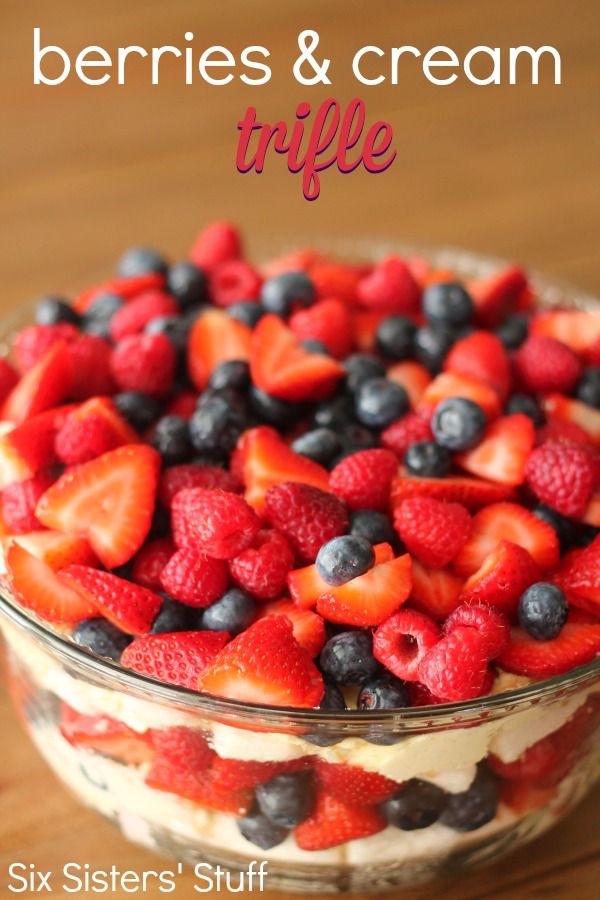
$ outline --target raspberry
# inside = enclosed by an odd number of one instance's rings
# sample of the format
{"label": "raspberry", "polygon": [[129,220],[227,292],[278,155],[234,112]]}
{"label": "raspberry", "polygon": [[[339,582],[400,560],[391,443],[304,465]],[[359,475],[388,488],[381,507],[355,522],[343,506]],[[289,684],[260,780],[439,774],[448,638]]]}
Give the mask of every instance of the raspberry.
{"label": "raspberry", "polygon": [[117,342],[128,336],[140,333],[150,321],[158,317],[176,315],[179,310],[177,303],[171,296],[159,290],[155,290],[142,293],[120,308],[111,319],[110,326],[110,336],[113,341]]}
{"label": "raspberry", "polygon": [[321,341],[332,355],[339,359],[345,358],[352,350],[354,343],[352,316],[345,304],[337,298],[330,298],[316,303],[308,309],[300,309],[292,315],[289,321],[289,326],[299,340],[313,339]]}
{"label": "raspberry", "polygon": [[373,640],[373,651],[375,658],[399,678],[408,681],[417,681],[419,665],[427,653],[440,639],[440,631],[434,621],[422,613],[411,609],[403,609],[390,617],[376,629]]}
{"label": "raspberry", "polygon": [[225,592],[228,582],[228,567],[223,561],[209,557],[191,548],[184,548],[175,552],[161,571],[160,580],[162,587],[172,598],[195,608],[205,608],[215,601]]}
{"label": "raspberry", "polygon": [[451,562],[466,542],[471,529],[471,519],[466,508],[459,503],[446,503],[427,497],[412,497],[404,500],[394,511],[394,524],[409,553],[417,558],[423,565],[433,568],[441,568]]}
{"label": "raspberry", "polygon": [[171,341],[163,334],[142,334],[127,337],[118,343],[112,352],[110,363],[113,376],[121,391],[139,391],[159,399],[170,392],[175,372],[176,353]]}
{"label": "raspberry", "polygon": [[481,603],[471,605],[464,603],[456,608],[447,618],[443,628],[445,634],[450,634],[458,627],[472,627],[485,639],[487,657],[493,659],[500,655],[509,642],[510,634],[510,623],[507,617],[497,608]]}
{"label": "raspberry", "polygon": [[210,555],[219,559],[230,559],[238,555],[251,545],[260,527],[260,520],[254,511],[243,498],[236,494],[220,489],[193,488],[180,491],[175,498],[172,505],[173,532],[177,532],[180,523],[185,537],[186,533],[200,549]]}
{"label": "raspberry", "polygon": [[581,375],[582,365],[577,356],[567,345],[550,337],[540,336],[532,336],[525,341],[516,353],[514,359],[515,371],[524,388],[532,392],[550,392],[571,393]]}
{"label": "raspberry", "polygon": [[276,530],[264,530],[258,533],[254,546],[247,549],[230,561],[230,571],[233,578],[239,585],[259,600],[271,600],[281,596],[284,591],[288,572],[293,568],[294,554],[286,537]]}
{"label": "raspberry", "polygon": [[433,436],[428,422],[416,413],[409,413],[390,425],[382,432],[380,437],[382,445],[389,450],[394,452],[398,458],[402,461],[408,448],[416,442],[433,440]]}
{"label": "raspberry", "polygon": [[451,701],[468,700],[480,696],[486,683],[488,656],[488,646],[485,637],[474,628],[457,626],[428,651],[419,666],[419,678],[435,696]]}
{"label": "raspberry", "polygon": [[217,466],[188,464],[184,464],[168,468],[162,473],[159,484],[158,497],[161,504],[167,509],[171,508],[175,494],[184,489],[198,487],[210,489],[218,488],[225,491],[234,492],[238,491],[238,482],[229,472]]}
{"label": "raspberry", "polygon": [[266,512],[269,522],[286,536],[303,561],[314,562],[321,546],[328,541],[345,533],[348,526],[348,515],[344,504],[333,494],[308,485],[295,482],[289,482],[271,486],[266,493]]}
{"label": "raspberry", "polygon": [[255,269],[243,260],[233,259],[220,264],[210,273],[209,284],[209,289],[211,297],[215,305],[222,308],[226,308],[238,302],[256,298],[260,290],[261,280]]}
{"label": "raspberry", "polygon": [[241,239],[237,228],[229,222],[223,221],[216,221],[204,228],[197,237],[190,253],[190,260],[197,266],[208,271],[228,260],[240,258],[241,252]]}
{"label": "raspberry", "polygon": [[134,558],[131,577],[134,582],[155,591],[162,590],[161,574],[164,568],[175,553],[176,549],[172,541],[168,538],[160,538],[145,545]]}
{"label": "raspberry", "polygon": [[74,399],[81,400],[100,395],[112,394],[115,386],[111,370],[111,349],[106,341],[96,335],[81,334],[76,340],[69,344],[69,354],[73,370],[76,376],[73,380],[72,394]]}
{"label": "raspberry", "polygon": [[0,402],[3,402],[17,382],[19,377],[15,369],[4,359],[0,357]]}
{"label": "raspberry", "polygon": [[369,508],[385,511],[389,505],[391,483],[398,470],[398,459],[391,450],[381,449],[370,449],[358,452],[346,457],[333,468],[330,477],[330,489],[346,502],[351,509]]}
{"label": "raspberry", "polygon": [[9,531],[13,533],[23,533],[38,530],[43,527],[37,518],[35,512],[37,504],[40,498],[52,484],[54,480],[48,474],[40,473],[25,481],[11,484],[4,488],[1,495],[2,503],[2,516],[3,522]]}
{"label": "raspberry", "polygon": [[366,276],[358,283],[357,294],[359,301],[362,305],[371,309],[392,313],[409,314],[419,312],[420,292],[419,287],[406,263],[397,257],[389,257],[382,261]]}
{"label": "raspberry", "polygon": [[66,465],[76,465],[90,460],[117,447],[119,442],[114,430],[107,420],[98,415],[92,414],[80,419],[71,414],[66,419],[55,438],[55,452],[59,459]]}
{"label": "raspberry", "polygon": [[18,332],[12,344],[12,351],[19,367],[22,372],[28,371],[41,359],[52,345],[59,341],[71,342],[78,337],[78,332],[74,325],[67,323],[59,323],[54,325],[33,325],[25,328]]}
{"label": "raspberry", "polygon": [[360,269],[349,265],[324,261],[317,261],[310,268],[309,273],[319,299],[334,297],[351,306],[356,303],[357,288],[361,275]]}
{"label": "raspberry", "polygon": [[573,443],[561,442],[544,444],[532,452],[526,466],[526,479],[529,486],[541,501],[566,517],[581,518],[598,481],[598,469],[590,451],[581,445]]}

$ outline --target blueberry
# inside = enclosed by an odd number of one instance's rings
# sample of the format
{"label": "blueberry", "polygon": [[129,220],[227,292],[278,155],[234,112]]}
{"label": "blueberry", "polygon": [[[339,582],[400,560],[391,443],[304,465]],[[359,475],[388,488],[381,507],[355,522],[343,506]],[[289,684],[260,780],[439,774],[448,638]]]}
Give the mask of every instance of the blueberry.
{"label": "blueberry", "polygon": [[437,406],[431,421],[431,427],[437,443],[450,450],[457,451],[469,449],[480,441],[486,426],[486,416],[483,410],[474,402],[466,398],[454,397],[443,401]]}
{"label": "blueberry", "polygon": [[437,374],[441,371],[444,360],[455,339],[455,335],[450,329],[437,325],[428,325],[418,329],[415,336],[415,356],[433,375]]}
{"label": "blueberry", "polygon": [[134,247],[127,250],[121,257],[118,263],[117,270],[119,277],[129,278],[152,273],[161,274],[166,274],[167,270],[167,264],[163,256],[153,249],[144,247]]}
{"label": "blueberry", "polygon": [[278,275],[268,280],[263,284],[260,297],[263,308],[269,312],[284,317],[290,313],[294,305],[305,307],[311,305],[315,298],[315,287],[306,273],[300,272],[289,272]]}
{"label": "blueberry", "polygon": [[181,309],[187,309],[197,304],[201,304],[207,302],[207,281],[203,270],[187,260],[171,265],[167,273],[166,289],[177,301]]}
{"label": "blueberry", "polygon": [[412,778],[406,782],[400,790],[389,799],[381,804],[379,808],[385,820],[390,824],[402,830],[409,831],[426,828],[435,823],[439,818],[447,803],[447,794],[435,784],[416,778]]}
{"label": "blueberry", "polygon": [[164,334],[171,342],[178,353],[182,354],[186,352],[189,330],[189,326],[185,319],[180,316],[171,315],[169,316],[160,316],[153,319],[146,325],[144,331],[149,334]]}
{"label": "blueberry", "polygon": [[[332,712],[343,712],[347,710],[345,700],[341,691],[333,684],[325,682],[325,692],[318,709],[323,711]],[[303,739],[316,746],[325,747],[335,745],[345,738],[345,734],[332,732],[330,726],[318,725],[316,731],[303,735]]]}
{"label": "blueberry", "polygon": [[248,815],[237,820],[238,828],[241,833],[248,841],[262,849],[267,850],[280,844],[284,841],[288,834],[288,829],[277,825],[260,812],[258,807],[254,807]]}
{"label": "blueberry", "polygon": [[189,432],[192,445],[199,453],[218,456],[230,453],[235,447],[240,436],[247,426],[248,420],[244,410],[236,406],[232,406],[228,397],[215,394],[206,397],[191,418],[189,424]]}
{"label": "blueberry", "polygon": [[529,321],[526,315],[522,314],[514,314],[506,319],[494,332],[508,350],[516,350],[524,342],[528,335],[529,325]]}
{"label": "blueberry", "polygon": [[114,660],[118,662],[122,653],[132,640],[131,636],[124,633],[119,628],[103,618],[91,618],[79,622],[73,632],[73,639],[79,645],[89,650],[96,655]]}
{"label": "blueberry", "polygon": [[539,403],[534,396],[520,393],[515,393],[509,400],[506,406],[506,414],[513,414],[521,413],[529,417],[535,426],[539,427],[544,424],[544,416]]}
{"label": "blueberry", "polygon": [[339,586],[364,573],[374,566],[375,558],[373,548],[370,542],[364,538],[349,535],[345,535],[331,539],[321,547],[316,558],[316,568],[319,575],[330,585]]}
{"label": "blueberry", "polygon": [[349,533],[358,537],[364,538],[374,545],[384,542],[394,544],[397,539],[397,535],[389,517],[384,513],[376,510],[368,509],[360,509],[351,513],[349,531]]}
{"label": "blueberry", "polygon": [[568,612],[568,604],[564,594],[558,586],[544,582],[539,582],[532,585],[520,596],[518,607],[518,617],[521,627],[530,635],[536,639],[542,641],[554,639],[561,631],[566,621]]}
{"label": "blueberry", "polygon": [[222,363],[215,368],[212,373],[209,380],[209,386],[217,390],[232,388],[236,390],[245,390],[248,386],[250,382],[250,377],[249,364],[243,360],[229,360]]}
{"label": "blueberry", "polygon": [[328,465],[331,461],[341,449],[341,445],[337,435],[332,429],[326,428],[316,428],[303,434],[294,440],[291,445],[292,450],[322,465]]}
{"label": "blueberry", "polygon": [[385,376],[385,366],[378,358],[371,354],[365,353],[354,353],[347,357],[342,364],[346,372],[346,384],[347,390],[351,393],[355,393],[364,382],[372,378],[379,378]]}
{"label": "blueberry", "polygon": [[584,371],[577,387],[576,394],[577,399],[597,409],[600,409],[600,367],[590,367]]}
{"label": "blueberry", "polygon": [[251,409],[262,421],[281,429],[285,429],[295,422],[299,418],[303,408],[299,405],[275,397],[252,385],[249,392],[249,398]]}
{"label": "blueberry", "polygon": [[201,623],[199,611],[163,595],[163,603],[154,621],[151,629],[151,633],[156,634],[162,634],[193,630],[201,630]]}
{"label": "blueberry", "polygon": [[209,607],[204,610],[202,617],[202,628],[213,631],[226,631],[233,635],[237,634],[245,630],[252,622],[256,614],[256,604],[250,595],[245,591],[238,588],[231,588]]}
{"label": "blueberry", "polygon": [[186,420],[176,415],[167,415],[158,420],[152,435],[151,445],[157,450],[166,466],[179,464],[187,461],[192,453],[188,424]]}
{"label": "blueberry", "polygon": [[381,355],[392,361],[403,360],[411,356],[414,348],[414,340],[416,332],[416,326],[410,318],[399,315],[393,315],[384,319],[377,328],[375,339],[376,349]]}
{"label": "blueberry", "polygon": [[438,819],[441,823],[459,832],[470,832],[478,829],[494,819],[498,806],[498,788],[496,778],[484,767],[480,765],[475,779],[467,791],[453,794],[447,794],[445,808]]}
{"label": "blueberry", "polygon": [[451,469],[451,455],[447,449],[432,441],[420,441],[411,445],[406,452],[404,458],[404,464],[411,474],[422,477],[443,478]]}
{"label": "blueberry", "polygon": [[315,426],[330,428],[336,431],[354,422],[354,408],[352,398],[345,395],[341,395],[320,404],[315,408],[312,419]]}
{"label": "blueberry", "polygon": [[576,543],[577,531],[573,523],[556,511],[551,508],[541,504],[532,509],[532,511],[536,517],[550,525],[556,533],[563,553]]}
{"label": "blueberry", "polygon": [[299,824],[306,819],[311,812],[314,804],[314,789],[309,772],[298,771],[277,776],[265,783],[258,785],[256,789],[256,801],[261,812],[274,824],[286,828],[291,828]]}
{"label": "blueberry", "polygon": [[410,706],[410,698],[405,684],[399,679],[391,675],[372,678],[362,684],[357,699],[357,707],[362,710],[398,709]]}
{"label": "blueberry", "polygon": [[339,436],[345,456],[362,450],[376,447],[378,442],[375,434],[366,427],[356,424],[348,424],[340,428],[339,432]]}
{"label": "blueberry", "polygon": [[133,428],[140,432],[144,431],[160,416],[161,410],[161,405],[159,402],[143,392],[131,391],[120,393],[114,396],[113,400],[118,410]]}
{"label": "blueberry", "polygon": [[79,315],[67,301],[55,296],[45,296],[36,303],[35,322],[40,325],[53,325],[61,323],[66,323],[78,325],[80,321]]}
{"label": "blueberry", "polygon": [[230,317],[247,325],[251,328],[255,327],[266,312],[263,308],[257,301],[248,301],[246,302],[239,302],[228,307],[227,312]]}
{"label": "blueberry", "polygon": [[330,355],[327,347],[324,342],[314,338],[307,338],[300,342],[301,346],[308,352],[321,355]]}
{"label": "blueberry", "polygon": [[361,424],[374,428],[384,428],[404,415],[409,410],[409,400],[405,389],[400,385],[385,378],[371,378],[361,384],[355,395],[355,413]]}
{"label": "blueberry", "polygon": [[454,282],[440,282],[432,284],[425,288],[423,295],[423,312],[430,323],[454,326],[458,326],[469,322],[474,312],[474,305],[470,296],[461,284]]}
{"label": "blueberry", "polygon": [[574,542],[574,546],[584,548],[594,541],[600,532],[600,528],[591,525],[583,524],[579,528]]}
{"label": "blueberry", "polygon": [[116,294],[110,293],[100,293],[92,302],[85,312],[82,319],[82,328],[85,332],[106,338],[110,337],[110,322],[112,318],[123,306],[124,302],[123,298]]}
{"label": "blueberry", "polygon": [[365,631],[346,631],[338,634],[328,640],[321,652],[319,662],[322,671],[326,678],[340,686],[359,685],[379,672],[379,664],[375,659],[373,655],[371,634]]}

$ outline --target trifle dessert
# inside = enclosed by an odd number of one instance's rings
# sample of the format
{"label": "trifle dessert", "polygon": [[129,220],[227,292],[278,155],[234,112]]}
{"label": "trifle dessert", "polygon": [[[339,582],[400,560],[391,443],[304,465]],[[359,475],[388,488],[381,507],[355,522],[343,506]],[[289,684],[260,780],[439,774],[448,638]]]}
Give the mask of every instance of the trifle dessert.
{"label": "trifle dessert", "polygon": [[170,263],[158,252],[138,247],[124,253],[115,276],[71,300],[48,295],[35,306],[34,321],[10,333],[0,368],[0,529],[3,627],[12,695],[33,738],[53,769],[82,800],[117,822],[127,837],[189,862],[218,862],[242,872],[251,859],[267,860],[270,885],[318,891],[373,889],[414,882],[492,858],[539,833],[573,807],[597,776],[600,691],[600,309],[574,307],[560,291],[551,295],[516,266],[493,267],[470,258],[398,253],[351,263],[313,249],[290,252],[257,266],[247,260],[237,228],[219,221],[202,230],[185,261]]}

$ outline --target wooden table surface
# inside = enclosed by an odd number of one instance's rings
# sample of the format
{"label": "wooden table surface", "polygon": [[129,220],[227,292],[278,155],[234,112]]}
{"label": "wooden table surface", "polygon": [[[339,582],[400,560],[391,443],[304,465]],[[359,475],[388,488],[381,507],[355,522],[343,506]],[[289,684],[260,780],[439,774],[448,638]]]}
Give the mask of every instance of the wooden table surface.
{"label": "wooden table surface", "polygon": [[[118,252],[130,244],[156,244],[175,256],[184,253],[198,227],[215,216],[237,219],[254,236],[381,236],[452,244],[509,257],[600,292],[598,170],[600,130],[597,109],[600,69],[597,51],[600,27],[597,1],[511,0],[493,4],[472,0],[364,3],[357,0],[288,2],[225,0],[218,4],[155,0],[86,2],[1,0],[0,101],[3,110],[0,226],[2,270],[1,311],[9,311],[45,291],[71,291],[110,271]],[[156,863],[149,854],[124,842],[110,826],[77,805],[56,782],[30,746],[3,696],[0,700],[2,763],[0,770],[0,873],[17,858],[54,870],[68,860],[142,870]],[[382,175],[323,173],[321,198],[312,204],[302,199],[298,176],[288,174],[284,158],[268,159],[264,175],[240,175],[235,170],[236,122],[251,103],[265,120],[292,118],[297,101],[318,102],[329,94],[345,103],[356,94],[365,98],[369,121],[382,117],[392,123],[398,155],[391,169]],[[272,52],[273,78],[267,86],[251,89],[238,81],[224,88],[182,85],[176,67],[166,62],[160,86],[149,87],[147,70],[138,64],[126,86],[86,87],[72,80],[58,87],[33,87],[31,65],[32,27],[41,26],[44,43],[57,43],[73,54],[90,43],[104,46],[182,44],[184,31],[193,30],[197,50],[218,42],[238,53],[246,44],[266,44]],[[556,830],[498,865],[442,887],[403,891],[402,898],[429,898],[443,891],[448,900],[478,898],[597,897],[600,876],[599,791]],[[463,55],[472,46],[554,45],[562,55],[563,84],[476,87],[463,78],[449,88],[430,85],[413,62],[405,62],[398,86],[362,87],[351,79],[349,64],[352,54],[364,44],[417,46],[423,51],[441,43]],[[319,30],[323,55],[332,58],[333,86],[304,88],[294,82],[289,71],[297,53],[296,34],[304,28]],[[0,896],[10,896],[0,874]]]}

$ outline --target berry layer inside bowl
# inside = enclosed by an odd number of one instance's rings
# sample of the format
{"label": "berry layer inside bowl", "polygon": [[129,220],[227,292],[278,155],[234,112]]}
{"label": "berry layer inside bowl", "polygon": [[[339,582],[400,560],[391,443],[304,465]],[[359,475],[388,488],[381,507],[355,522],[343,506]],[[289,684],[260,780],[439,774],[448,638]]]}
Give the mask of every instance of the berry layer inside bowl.
{"label": "berry layer inside bowl", "polygon": [[[511,265],[477,280],[433,265],[424,258],[391,255],[377,262],[348,262],[305,249],[257,266],[245,258],[241,236],[232,225],[217,222],[202,231],[185,261],[172,263],[155,251],[136,247],[123,254],[114,278],[70,300],[48,295],[36,306],[34,322],[11,336],[8,356],[0,362],[0,538],[6,583],[17,603],[87,652],[169,685],[228,700],[336,714],[403,710],[471,700],[563,674],[595,660],[600,650],[600,309],[542,309],[525,271]],[[501,727],[412,738],[379,726],[347,739],[330,724],[304,736],[259,735],[215,723],[208,734],[174,714],[156,722],[141,700],[128,700],[126,716],[118,690],[99,692],[53,665],[40,666],[36,678],[63,702],[55,736],[57,760],[78,752],[100,754],[106,767],[126,765],[142,796],[160,793],[231,818],[248,845],[316,853],[395,832],[422,831],[448,841],[550,801],[579,760],[596,723],[594,695],[585,692]]]}

